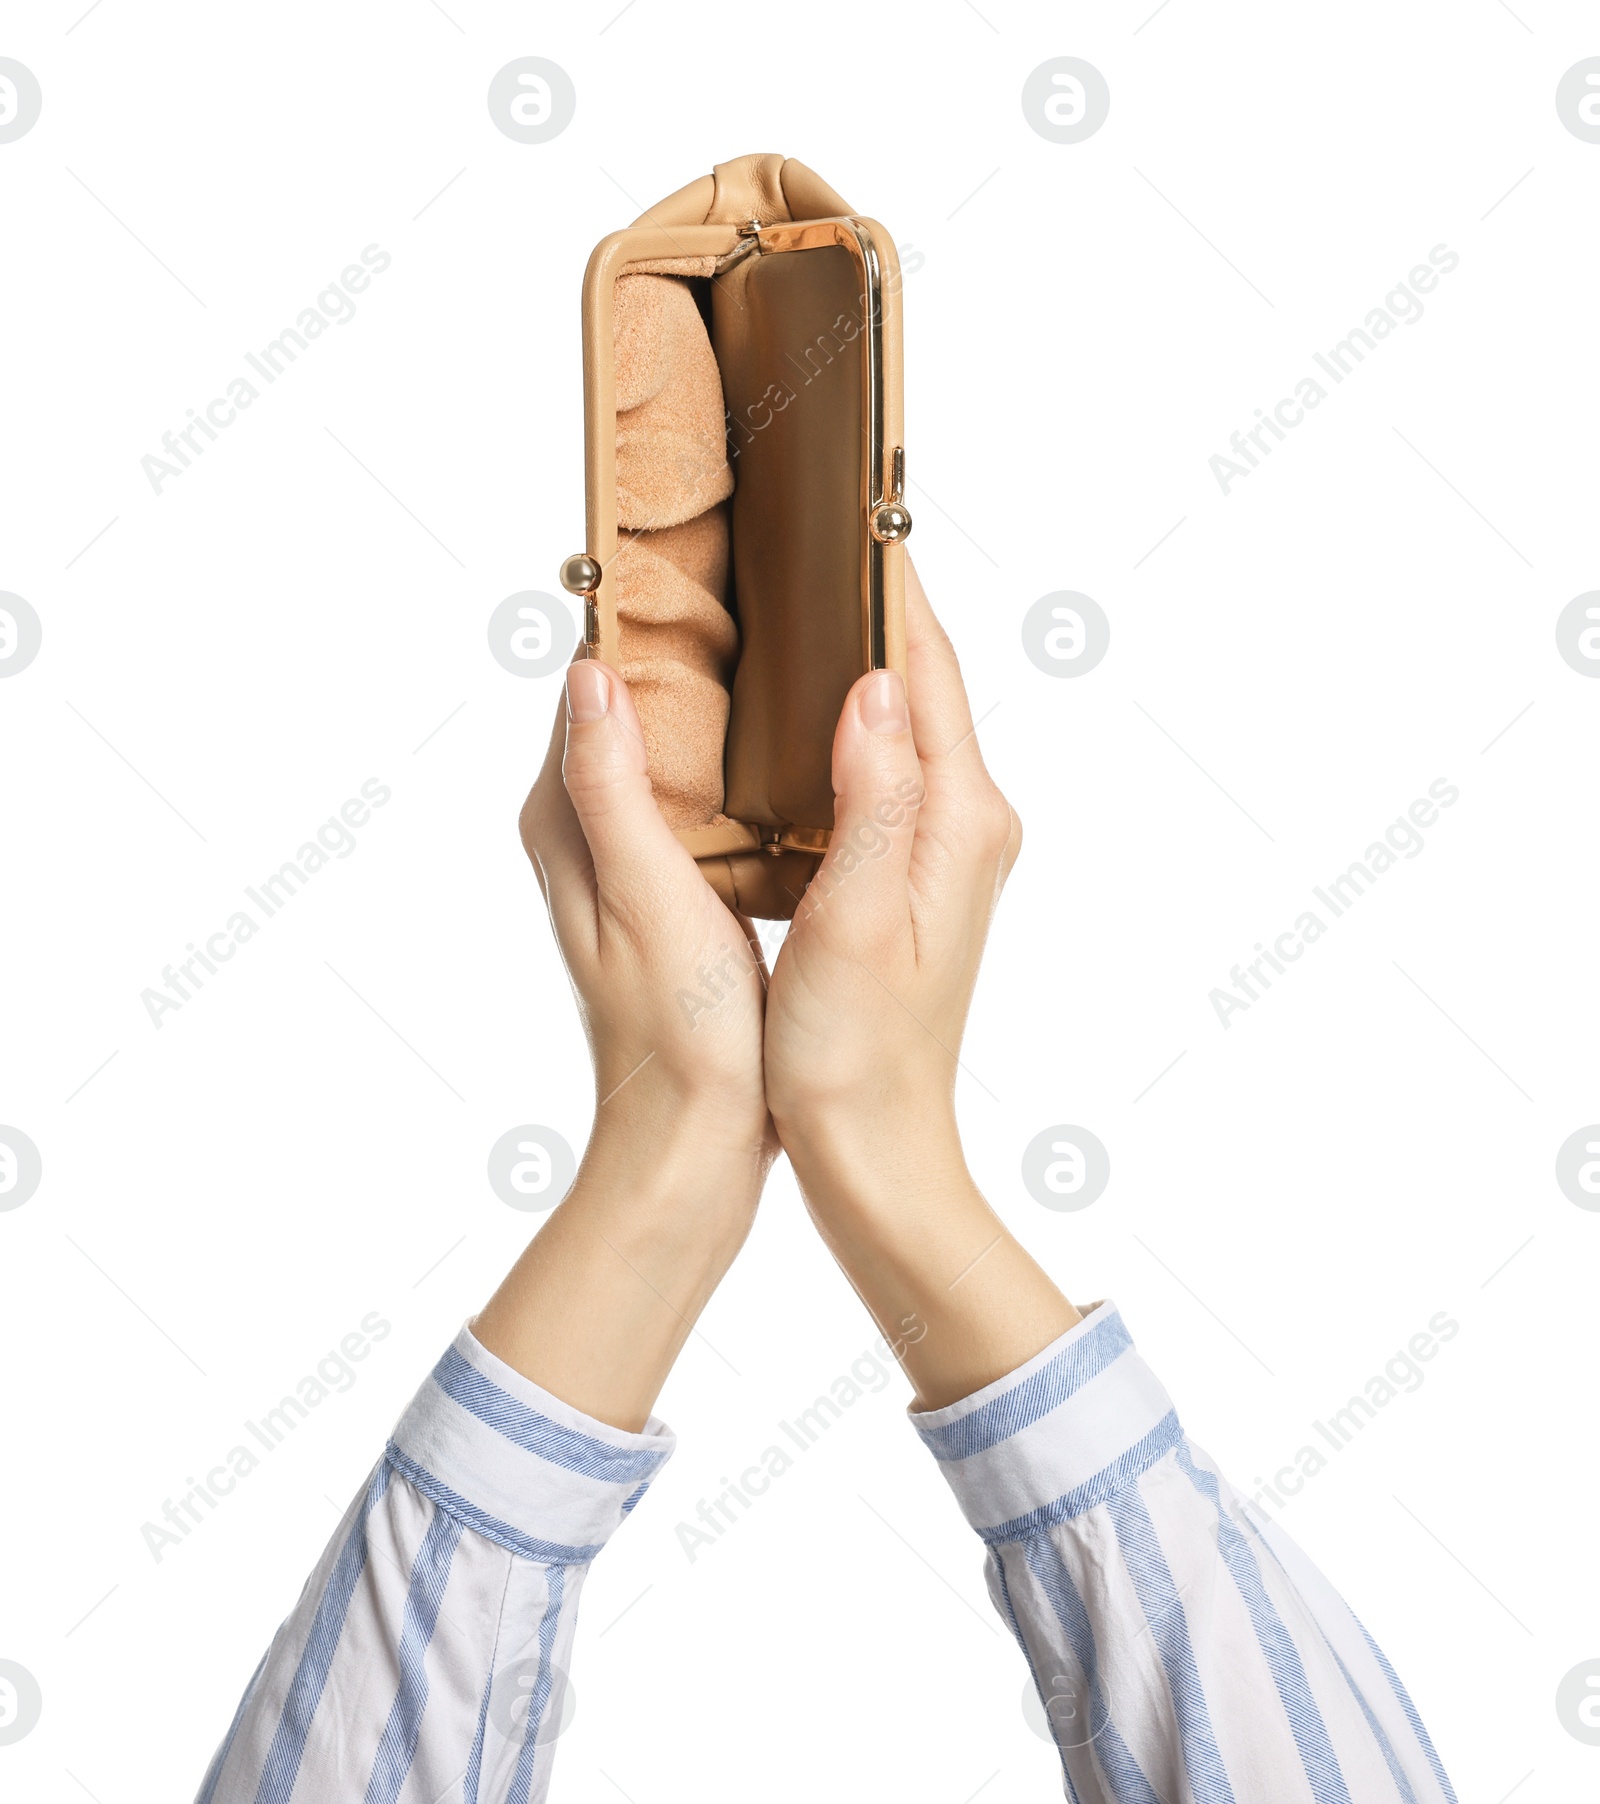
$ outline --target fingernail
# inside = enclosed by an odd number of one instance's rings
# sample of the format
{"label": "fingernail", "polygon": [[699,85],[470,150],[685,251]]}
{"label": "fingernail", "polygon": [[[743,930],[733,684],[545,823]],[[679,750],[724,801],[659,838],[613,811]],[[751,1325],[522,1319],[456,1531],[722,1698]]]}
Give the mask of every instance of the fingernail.
{"label": "fingernail", "polygon": [[906,731],[910,724],[904,684],[898,673],[885,670],[876,673],[861,691],[859,706],[863,724],[873,733],[888,734]]}
{"label": "fingernail", "polygon": [[609,684],[605,673],[592,663],[585,660],[572,664],[567,671],[566,690],[569,720],[581,724],[603,719],[609,710]]}

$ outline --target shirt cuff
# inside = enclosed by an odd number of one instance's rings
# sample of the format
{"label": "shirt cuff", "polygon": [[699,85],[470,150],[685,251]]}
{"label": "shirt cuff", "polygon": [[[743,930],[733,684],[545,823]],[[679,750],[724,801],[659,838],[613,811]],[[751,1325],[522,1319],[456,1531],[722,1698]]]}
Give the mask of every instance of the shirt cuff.
{"label": "shirt cuff", "polygon": [[427,1497],[475,1531],[522,1556],[546,1563],[572,1564],[591,1560],[643,1495],[676,1446],[672,1432],[654,1416],[637,1435],[603,1424],[562,1402],[491,1354],[464,1325],[395,1427],[385,1455],[392,1467]]}
{"label": "shirt cuff", "polygon": [[1184,1439],[1168,1394],[1139,1355],[1113,1303],[1091,1304],[1079,1323],[1016,1371],[944,1409],[909,1414],[913,1425],[940,1465],[970,1525],[990,1544],[1018,1540],[1090,1510],[1141,1475]]}

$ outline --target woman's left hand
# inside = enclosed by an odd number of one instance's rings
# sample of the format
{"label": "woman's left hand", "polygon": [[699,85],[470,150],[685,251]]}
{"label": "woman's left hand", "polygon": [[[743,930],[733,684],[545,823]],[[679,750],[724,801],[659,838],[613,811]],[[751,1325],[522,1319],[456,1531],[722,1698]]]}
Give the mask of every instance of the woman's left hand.
{"label": "woman's left hand", "polygon": [[489,1349],[572,1405],[622,1428],[640,1426],[684,1338],[745,1237],[776,1148],[765,1101],[762,1060],[765,976],[749,925],[725,908],[665,822],[653,798],[639,718],[620,675],[602,662],[572,664],[544,766],[521,812],[521,829],[576,997],[592,1054],[596,1100],[593,1130],[574,1185],[477,1321],[475,1331]]}

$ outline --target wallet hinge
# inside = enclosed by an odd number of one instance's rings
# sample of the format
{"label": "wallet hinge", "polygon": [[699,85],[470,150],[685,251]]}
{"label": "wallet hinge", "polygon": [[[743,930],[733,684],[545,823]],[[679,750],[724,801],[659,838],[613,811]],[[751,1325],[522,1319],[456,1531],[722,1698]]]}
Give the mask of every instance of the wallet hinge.
{"label": "wallet hinge", "polygon": [[754,253],[764,253],[765,247],[761,244],[759,234],[763,228],[759,220],[752,218],[736,228],[740,242],[716,262],[713,272],[714,276],[720,276],[746,259]]}
{"label": "wallet hinge", "polygon": [[829,829],[802,828],[793,825],[779,826],[757,825],[756,830],[759,836],[760,850],[774,856],[787,852],[802,852],[818,856],[825,854],[829,846],[831,834]]}

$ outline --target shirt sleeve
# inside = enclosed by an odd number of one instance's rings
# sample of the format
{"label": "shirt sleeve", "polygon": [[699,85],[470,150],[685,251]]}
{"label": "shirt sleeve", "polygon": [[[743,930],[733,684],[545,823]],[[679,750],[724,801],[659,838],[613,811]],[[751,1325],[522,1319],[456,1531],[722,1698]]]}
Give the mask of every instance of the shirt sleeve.
{"label": "shirt sleeve", "polygon": [[954,1405],[911,1418],[986,1548],[991,1599],[1023,1649],[1064,1767],[1066,1794],[1077,1804],[1455,1804],[1455,1795],[1426,1730],[1394,1670],[1346,1604],[1280,1528],[1238,1497],[1210,1459],[1188,1440],[1168,1396],[1140,1355],[1114,1306],[1105,1302],[1019,1370]]}
{"label": "shirt sleeve", "polygon": [[563,1706],[579,1594],[589,1563],[637,1503],[674,1449],[672,1433],[653,1418],[639,1435],[616,1430],[570,1408],[491,1355],[465,1327],[412,1401],[258,1668],[197,1795],[197,1804],[536,1804],[545,1797]]}

